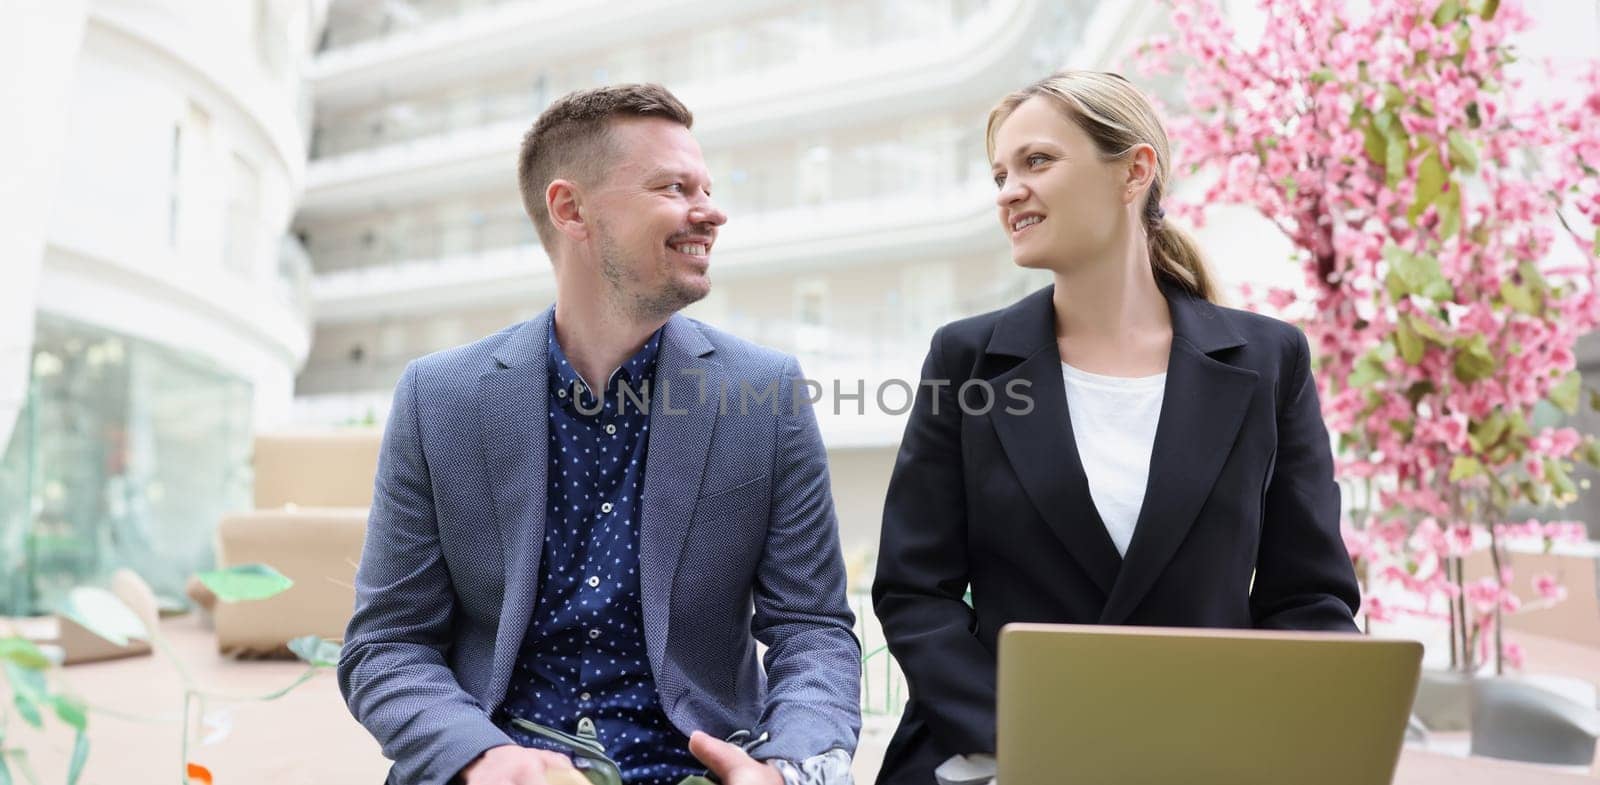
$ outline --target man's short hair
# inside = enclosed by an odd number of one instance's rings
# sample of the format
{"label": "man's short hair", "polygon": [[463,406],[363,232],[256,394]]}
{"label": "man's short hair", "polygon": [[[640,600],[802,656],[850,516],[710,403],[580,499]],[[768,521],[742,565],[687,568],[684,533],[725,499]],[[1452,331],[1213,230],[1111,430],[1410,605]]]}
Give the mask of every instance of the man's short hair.
{"label": "man's short hair", "polygon": [[624,84],[571,92],[547,107],[523,138],[518,164],[519,187],[525,210],[531,218],[547,252],[552,251],[555,232],[545,201],[545,190],[554,179],[570,179],[587,185],[603,179],[602,163],[612,149],[610,122],[616,119],[658,117],[692,128],[693,115],[670,91],[658,84]]}

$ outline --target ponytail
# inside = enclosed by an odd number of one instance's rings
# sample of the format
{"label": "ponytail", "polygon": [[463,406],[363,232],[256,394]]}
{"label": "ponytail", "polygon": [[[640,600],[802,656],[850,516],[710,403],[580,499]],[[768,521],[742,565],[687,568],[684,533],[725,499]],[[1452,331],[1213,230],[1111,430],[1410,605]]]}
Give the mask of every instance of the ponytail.
{"label": "ponytail", "polygon": [[1148,194],[1143,216],[1148,242],[1151,265],[1158,280],[1165,280],[1208,302],[1220,303],[1220,293],[1197,242],[1189,234],[1167,222],[1159,202],[1161,195],[1159,185],[1153,184]]}

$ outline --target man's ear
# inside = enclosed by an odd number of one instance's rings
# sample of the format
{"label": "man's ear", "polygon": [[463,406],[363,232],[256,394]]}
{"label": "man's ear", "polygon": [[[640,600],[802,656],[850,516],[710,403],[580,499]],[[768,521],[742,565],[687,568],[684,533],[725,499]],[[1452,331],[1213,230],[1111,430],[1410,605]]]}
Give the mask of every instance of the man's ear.
{"label": "man's ear", "polygon": [[583,213],[582,201],[583,196],[577,184],[567,180],[556,179],[549,184],[545,192],[545,202],[551,222],[555,229],[570,238],[579,241],[587,239],[589,231],[589,225]]}
{"label": "man's ear", "polygon": [[1157,159],[1155,150],[1151,145],[1142,143],[1135,146],[1127,156],[1127,172],[1125,186],[1125,202],[1131,204],[1148,190],[1155,177],[1157,169]]}

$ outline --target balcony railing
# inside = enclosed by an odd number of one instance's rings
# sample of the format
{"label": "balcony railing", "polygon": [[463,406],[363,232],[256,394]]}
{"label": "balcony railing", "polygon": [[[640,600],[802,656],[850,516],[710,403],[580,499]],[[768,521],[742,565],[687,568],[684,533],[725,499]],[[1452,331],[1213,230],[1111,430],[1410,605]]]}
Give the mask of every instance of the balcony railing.
{"label": "balcony railing", "polygon": [[351,4],[330,19],[319,45],[319,51],[336,49],[413,31],[461,17],[478,10],[515,3],[534,6],[554,4],[549,0],[388,0],[382,3],[359,5]]}
{"label": "balcony railing", "polygon": [[[947,46],[961,29],[1000,0],[954,0],[939,13],[917,8],[914,3],[861,3],[839,0],[818,5],[806,4],[773,17],[729,23],[644,41],[587,59],[543,65],[520,74],[506,74],[495,83],[384,103],[358,111],[319,117],[311,157],[318,159],[509,121],[530,122],[555,97],[577,89],[618,82],[653,81],[668,84],[680,92],[692,93],[695,85],[713,85],[730,77],[789,67],[795,63],[841,57],[916,41],[931,47]],[[420,21],[403,23],[390,20],[378,26],[387,29],[414,29],[433,17],[405,11]],[[462,6],[461,0],[437,3],[441,7]],[[497,3],[481,1],[464,5],[479,7]]]}

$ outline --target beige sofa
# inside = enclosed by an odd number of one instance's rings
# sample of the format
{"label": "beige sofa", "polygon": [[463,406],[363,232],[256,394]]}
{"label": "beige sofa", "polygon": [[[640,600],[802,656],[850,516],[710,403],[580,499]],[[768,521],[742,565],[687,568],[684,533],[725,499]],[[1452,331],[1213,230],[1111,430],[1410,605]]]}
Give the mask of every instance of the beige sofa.
{"label": "beige sofa", "polygon": [[218,525],[216,553],[219,567],[258,563],[271,566],[295,582],[290,589],[270,599],[236,603],[215,603],[214,622],[219,651],[242,656],[285,656],[287,641],[308,634],[340,641],[354,605],[353,582],[362,547],[381,437],[377,430],[263,434],[256,439],[254,457],[256,510],[225,516]]}

